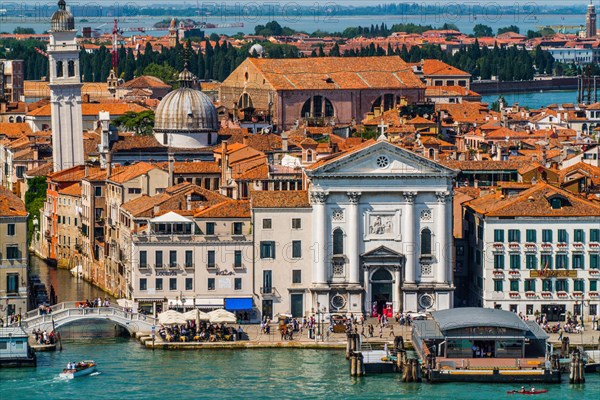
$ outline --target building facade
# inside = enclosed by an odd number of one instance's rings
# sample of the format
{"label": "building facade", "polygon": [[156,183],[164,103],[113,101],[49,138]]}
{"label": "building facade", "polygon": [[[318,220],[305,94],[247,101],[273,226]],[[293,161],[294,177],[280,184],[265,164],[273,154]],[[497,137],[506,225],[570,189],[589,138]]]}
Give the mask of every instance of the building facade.
{"label": "building facade", "polygon": [[357,149],[322,162],[317,162],[307,169],[312,207],[313,245],[312,304],[331,312],[347,312],[379,314],[385,310],[402,311],[445,310],[453,306],[452,247],[452,185],[457,172],[389,143],[383,137],[376,141],[368,142]]}
{"label": "building facade", "polygon": [[564,190],[553,187],[545,183],[539,183],[515,196],[494,193],[466,203],[465,208],[469,229],[470,244],[474,251],[471,262],[472,296],[475,300],[474,306],[504,309],[530,316],[545,314],[549,321],[563,321],[567,314],[582,316],[587,319],[598,314],[600,267],[600,207],[593,203]]}
{"label": "building facade", "polygon": [[0,318],[7,324],[11,315],[24,314],[27,310],[28,253],[27,248],[27,213],[24,205],[20,198],[4,188],[0,187]]}

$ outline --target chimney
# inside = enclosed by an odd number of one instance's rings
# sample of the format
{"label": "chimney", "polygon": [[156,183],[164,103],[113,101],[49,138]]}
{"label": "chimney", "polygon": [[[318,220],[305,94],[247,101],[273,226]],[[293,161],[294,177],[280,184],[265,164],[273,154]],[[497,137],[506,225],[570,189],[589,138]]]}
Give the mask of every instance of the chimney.
{"label": "chimney", "polygon": [[174,158],[173,154],[169,151],[168,158],[168,186],[170,187],[174,185]]}
{"label": "chimney", "polygon": [[244,145],[248,145],[248,138],[249,140],[248,136],[250,136],[246,133],[244,133],[243,138],[243,143]]}
{"label": "chimney", "polygon": [[186,208],[188,211],[192,209],[191,204],[192,206],[191,199],[191,195],[188,194],[186,197]]}
{"label": "chimney", "polygon": [[82,102],[85,103],[90,103],[90,94],[88,93],[84,94],[83,94],[82,98]]}
{"label": "chimney", "polygon": [[87,162],[85,165],[85,177],[88,177],[89,175],[89,165]]}
{"label": "chimney", "polygon": [[160,209],[161,208],[157,205],[156,204],[153,208],[153,216],[155,216],[159,213]]}
{"label": "chimney", "polygon": [[221,169],[221,185],[224,186],[227,184],[226,175],[229,166],[228,163],[228,142],[223,140],[222,144],[222,148]]}
{"label": "chimney", "polygon": [[107,164],[106,166],[107,170],[107,175],[109,178],[112,173],[112,155],[109,151],[106,156]]}
{"label": "chimney", "polygon": [[281,133],[282,145],[282,152],[287,153],[288,151],[288,132],[283,132]]}

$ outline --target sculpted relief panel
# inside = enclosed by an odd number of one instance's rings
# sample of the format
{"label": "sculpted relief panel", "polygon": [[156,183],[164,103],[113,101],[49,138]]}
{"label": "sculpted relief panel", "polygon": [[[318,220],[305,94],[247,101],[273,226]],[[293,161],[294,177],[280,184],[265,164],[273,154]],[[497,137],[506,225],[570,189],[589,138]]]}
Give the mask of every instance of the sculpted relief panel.
{"label": "sculpted relief panel", "polygon": [[394,210],[386,211],[367,211],[365,214],[365,240],[400,240],[400,210]]}

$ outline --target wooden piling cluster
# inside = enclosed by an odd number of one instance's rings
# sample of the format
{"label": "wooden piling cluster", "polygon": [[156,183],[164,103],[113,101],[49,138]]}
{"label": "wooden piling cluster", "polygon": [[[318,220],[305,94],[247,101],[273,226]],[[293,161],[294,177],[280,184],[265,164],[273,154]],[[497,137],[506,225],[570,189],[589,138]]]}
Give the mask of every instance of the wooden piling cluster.
{"label": "wooden piling cluster", "polygon": [[571,356],[570,373],[570,383],[573,384],[585,383],[585,364],[580,350],[573,351]]}
{"label": "wooden piling cluster", "polygon": [[352,353],[357,352],[360,350],[360,334],[356,333],[348,333],[347,336],[346,357],[346,359],[350,359],[352,354]]}
{"label": "wooden piling cluster", "polygon": [[403,366],[402,375],[402,382],[421,382],[421,371],[418,359],[406,359]]}
{"label": "wooden piling cluster", "polygon": [[362,352],[353,352],[351,355],[350,359],[351,363],[351,376],[357,377],[360,376],[364,376],[365,372],[363,356]]}

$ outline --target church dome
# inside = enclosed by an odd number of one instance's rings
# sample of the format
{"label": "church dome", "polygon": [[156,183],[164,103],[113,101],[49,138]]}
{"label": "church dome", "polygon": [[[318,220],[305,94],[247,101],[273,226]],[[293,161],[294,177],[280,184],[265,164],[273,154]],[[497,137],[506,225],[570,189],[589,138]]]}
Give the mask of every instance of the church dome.
{"label": "church dome", "polygon": [[194,147],[211,145],[216,139],[216,135],[207,137],[206,134],[216,133],[219,129],[219,123],[216,109],[211,99],[195,87],[196,78],[186,67],[179,75],[180,88],[168,93],[161,101],[156,109],[155,116],[154,132],[158,142],[175,147]]}
{"label": "church dome", "polygon": [[58,10],[52,15],[51,20],[51,31],[55,32],[66,31],[71,31],[75,29],[74,18],[70,12],[66,10],[66,4],[65,0],[59,0],[58,5]]}
{"label": "church dome", "polygon": [[256,52],[256,54],[260,56],[264,55],[265,52],[263,46],[257,43],[256,42],[249,50],[249,52],[251,55],[255,53],[254,52]]}

